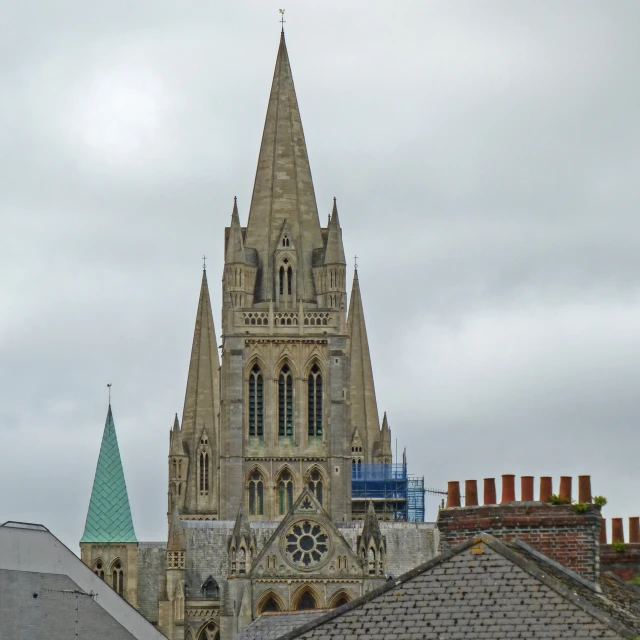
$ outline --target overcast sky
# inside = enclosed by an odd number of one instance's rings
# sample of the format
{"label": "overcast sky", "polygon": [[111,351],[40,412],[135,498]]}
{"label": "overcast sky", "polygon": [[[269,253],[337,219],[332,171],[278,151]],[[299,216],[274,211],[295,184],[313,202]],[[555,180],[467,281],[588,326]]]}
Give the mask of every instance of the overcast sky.
{"label": "overcast sky", "polygon": [[[447,480],[491,477],[506,473],[554,476],[592,474],[594,493],[607,496],[606,518],[639,515],[640,250],[640,5],[637,1],[565,2],[388,2],[292,2],[286,13],[286,35],[322,221],[337,196],[347,256],[357,254],[380,412],[387,410],[395,445],[408,448],[410,471],[425,475],[428,487],[445,488]],[[107,408],[106,382],[113,383],[113,409],[138,539],[165,539],[168,435],[175,411],[181,414],[204,253],[218,332],[224,231],[236,195],[242,222],[246,220],[279,37],[279,2],[180,2],[173,0],[24,2],[4,0],[0,28],[0,245],[0,518],[41,522],[75,550],[82,534]],[[426,519],[436,519],[433,500]]]}

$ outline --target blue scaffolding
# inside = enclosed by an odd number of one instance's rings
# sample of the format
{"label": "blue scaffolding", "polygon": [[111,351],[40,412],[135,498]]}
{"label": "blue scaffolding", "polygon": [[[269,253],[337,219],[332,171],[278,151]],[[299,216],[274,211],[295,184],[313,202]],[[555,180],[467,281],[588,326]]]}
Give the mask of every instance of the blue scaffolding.
{"label": "blue scaffolding", "polygon": [[373,503],[378,515],[383,518],[403,521],[420,522],[424,521],[425,512],[424,503],[424,478],[407,474],[406,456],[403,456],[403,463],[379,464],[352,464],[352,493],[353,513],[355,518],[363,517],[369,502]]}

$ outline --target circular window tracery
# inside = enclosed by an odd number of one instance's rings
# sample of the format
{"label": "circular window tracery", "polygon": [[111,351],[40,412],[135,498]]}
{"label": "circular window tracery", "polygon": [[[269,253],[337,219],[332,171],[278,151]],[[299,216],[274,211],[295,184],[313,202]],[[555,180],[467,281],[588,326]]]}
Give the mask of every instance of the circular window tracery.
{"label": "circular window tracery", "polygon": [[288,563],[299,569],[306,570],[313,570],[324,564],[329,559],[330,543],[329,533],[319,523],[309,520],[302,520],[291,525],[284,536],[282,545],[285,557]]}

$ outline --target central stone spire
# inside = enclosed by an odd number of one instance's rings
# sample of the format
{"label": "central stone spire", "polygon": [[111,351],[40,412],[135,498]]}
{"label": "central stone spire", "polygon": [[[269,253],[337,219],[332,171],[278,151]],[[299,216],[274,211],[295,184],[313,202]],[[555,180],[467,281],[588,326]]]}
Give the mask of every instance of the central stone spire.
{"label": "central stone spire", "polygon": [[273,256],[285,222],[298,253],[297,260],[296,281],[297,297],[303,301],[315,302],[315,292],[312,269],[313,250],[322,250],[324,246],[303,129],[283,32],[280,41],[259,156],[246,234],[245,245],[257,251],[259,266],[256,288],[256,302],[275,299]]}

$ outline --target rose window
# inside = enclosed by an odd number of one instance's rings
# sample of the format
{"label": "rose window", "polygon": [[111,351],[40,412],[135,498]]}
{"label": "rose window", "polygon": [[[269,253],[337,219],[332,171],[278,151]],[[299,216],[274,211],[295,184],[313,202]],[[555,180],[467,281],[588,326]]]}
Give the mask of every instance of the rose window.
{"label": "rose window", "polygon": [[329,535],[320,524],[308,520],[295,523],[288,529],[283,542],[283,550],[289,563],[303,569],[313,569],[324,563],[328,559],[330,544]]}

